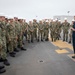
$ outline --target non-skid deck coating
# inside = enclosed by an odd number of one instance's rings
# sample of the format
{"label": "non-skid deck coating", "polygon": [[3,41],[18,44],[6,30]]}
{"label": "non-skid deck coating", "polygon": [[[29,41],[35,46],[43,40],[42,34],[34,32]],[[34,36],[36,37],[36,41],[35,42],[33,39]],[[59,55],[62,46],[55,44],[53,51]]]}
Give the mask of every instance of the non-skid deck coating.
{"label": "non-skid deck coating", "polygon": [[[62,43],[61,40],[59,42],[61,46],[62,44],[65,45],[65,46],[62,47],[64,49],[60,50],[61,47],[59,45],[57,47],[57,43],[55,44],[56,43],[52,44],[50,41],[46,42],[47,41],[43,42],[36,42],[36,41],[33,43],[27,44],[29,43],[24,43],[26,44],[25,47],[26,49],[27,47],[27,51],[21,51],[18,53],[17,54],[15,58],[10,57],[8,56],[9,61],[11,64],[8,68],[6,65],[6,68],[7,72],[1,75],[75,75],[75,60],[70,57],[73,55],[73,52],[67,45],[70,45],[66,43],[64,44]],[[62,50],[65,50],[65,52],[63,51]],[[67,48],[64,47],[67,46]],[[58,50],[60,51],[55,51]],[[63,53],[60,52],[62,51]]]}

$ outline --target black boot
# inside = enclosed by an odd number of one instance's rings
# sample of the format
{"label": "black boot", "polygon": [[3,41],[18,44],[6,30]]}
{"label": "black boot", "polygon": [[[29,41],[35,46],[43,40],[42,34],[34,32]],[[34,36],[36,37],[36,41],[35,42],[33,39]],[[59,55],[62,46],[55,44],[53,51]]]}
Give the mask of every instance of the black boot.
{"label": "black boot", "polygon": [[40,40],[43,42],[43,39]]}
{"label": "black boot", "polygon": [[71,57],[75,59],[75,56],[73,56]]}
{"label": "black boot", "polygon": [[10,64],[7,59],[3,59],[5,60],[3,61],[6,66],[9,66]]}
{"label": "black boot", "polygon": [[19,51],[16,47],[14,50],[15,52],[19,52]]}
{"label": "black boot", "polygon": [[2,69],[6,66],[0,66],[0,69]]}
{"label": "black boot", "polygon": [[71,43],[71,41],[68,42]]}
{"label": "black boot", "polygon": [[59,36],[58,39],[59,41]]}
{"label": "black boot", "polygon": [[39,39],[37,39],[37,42],[39,42]]}
{"label": "black boot", "polygon": [[15,57],[15,53],[13,52],[11,52],[10,55],[11,57]]}
{"label": "black boot", "polygon": [[52,41],[53,43],[53,39],[52,37]]}
{"label": "black boot", "polygon": [[33,43],[33,40],[30,41]]}
{"label": "black boot", "polygon": [[23,44],[24,46],[24,41]]}
{"label": "black boot", "polygon": [[4,69],[0,69],[0,74],[1,74],[7,71]]}
{"label": "black boot", "polygon": [[4,59],[0,58],[0,62],[3,62],[3,60]]}
{"label": "black boot", "polygon": [[75,55],[73,56],[71,57],[75,59]]}
{"label": "black boot", "polygon": [[62,40],[65,41],[65,39]]}
{"label": "black boot", "polygon": [[19,48],[20,48],[20,45],[16,46]]}
{"label": "black boot", "polygon": [[28,49],[25,49],[22,47],[21,46],[21,50],[26,51]]}
{"label": "black boot", "polygon": [[44,40],[47,41],[47,39]]}
{"label": "black boot", "polygon": [[68,42],[67,38],[66,41],[67,42]]}
{"label": "black boot", "polygon": [[11,53],[16,54],[14,51]]}
{"label": "black boot", "polygon": [[45,41],[49,41],[48,37]]}
{"label": "black boot", "polygon": [[28,40],[28,43],[30,43],[30,40]]}

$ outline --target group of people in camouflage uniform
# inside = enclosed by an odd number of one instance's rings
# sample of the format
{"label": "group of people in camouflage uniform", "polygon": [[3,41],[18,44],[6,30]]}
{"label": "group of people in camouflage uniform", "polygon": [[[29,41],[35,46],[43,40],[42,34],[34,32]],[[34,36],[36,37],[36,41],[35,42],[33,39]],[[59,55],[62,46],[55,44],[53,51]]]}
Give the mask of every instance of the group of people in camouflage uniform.
{"label": "group of people in camouflage uniform", "polygon": [[[21,19],[19,19],[16,17],[15,16],[13,20],[13,18],[8,19],[4,17],[6,16],[0,16],[0,62],[2,62],[7,66],[11,65],[10,64],[7,59],[7,55],[8,53],[11,57],[15,57],[17,51],[18,52],[19,52],[18,48],[21,50],[25,51],[27,50],[23,47],[24,41],[23,43],[23,38],[26,28],[27,22],[26,24],[25,20]],[[2,73],[6,71],[7,70],[2,69],[4,68],[4,66],[0,66],[0,73]]]}
{"label": "group of people in camouflage uniform", "polygon": [[[59,40],[61,36],[60,33],[61,35],[62,29],[63,31],[63,41],[67,41],[68,43],[68,34],[70,37],[69,43],[71,43],[72,38],[71,37],[72,32],[70,30],[70,35],[69,32],[70,26],[71,26],[73,25],[69,25],[71,24],[67,22],[67,20],[66,18],[62,24],[60,20],[56,20],[50,19],[52,20],[46,20],[48,19],[40,20],[38,23],[36,19],[33,19],[33,21],[29,21],[29,23],[27,23],[25,19],[18,19],[17,17],[11,18],[9,19],[4,16],[0,16],[0,62],[2,62],[6,65],[9,66],[10,64],[7,59],[7,55],[8,53],[11,57],[15,57],[17,51],[18,52],[19,52],[18,48],[21,50],[26,51],[26,49],[22,46],[24,46],[24,42],[23,39],[25,35],[27,42],[28,40],[28,43],[34,42],[34,40],[37,40],[37,42],[42,41],[42,42],[45,41],[49,41],[49,31],[50,33],[51,41],[54,42],[56,42],[56,40]],[[5,71],[4,68],[3,70],[4,66],[0,66],[0,73],[6,72]]]}
{"label": "group of people in camouflage uniform", "polygon": [[54,41],[59,40],[60,37],[61,39],[61,35],[60,35],[63,30],[63,41],[64,41],[68,42],[68,41],[69,40],[69,44],[70,42],[71,44],[71,39],[69,39],[68,38],[68,36],[72,34],[71,32],[69,35],[69,30],[71,25],[69,24],[71,23],[67,22],[67,17],[66,19],[65,17],[64,22],[61,23],[60,19],[59,22],[56,18],[56,22],[54,19],[54,21],[52,20],[50,24],[51,37],[52,41],[56,42]]}
{"label": "group of people in camouflage uniform", "polygon": [[[27,30],[28,34],[27,32],[28,36],[28,43],[32,42],[32,44],[34,40],[36,37],[36,39],[39,43],[41,37],[41,41],[45,41],[43,40],[48,41],[49,39],[49,32],[50,34],[51,40],[52,42],[56,42],[57,39],[58,41],[61,37],[60,33],[61,34],[62,31],[63,33],[63,41],[65,41],[71,43],[72,37],[72,30],[71,32],[70,27],[72,27],[74,21],[72,19],[72,24],[71,24],[67,21],[67,17],[66,19],[65,17],[64,22],[61,23],[61,20],[56,19],[56,20],[51,19],[50,22],[48,19],[40,20],[38,23],[37,20],[34,19],[32,23],[32,21],[29,21],[28,28],[28,32]],[[68,37],[69,37],[69,38],[68,39]]]}

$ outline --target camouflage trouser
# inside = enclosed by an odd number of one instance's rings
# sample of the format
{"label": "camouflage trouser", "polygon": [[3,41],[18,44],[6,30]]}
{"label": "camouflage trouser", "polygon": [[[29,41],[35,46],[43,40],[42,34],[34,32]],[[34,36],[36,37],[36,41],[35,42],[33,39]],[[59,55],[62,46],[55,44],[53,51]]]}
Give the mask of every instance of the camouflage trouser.
{"label": "camouflage trouser", "polygon": [[27,29],[24,34],[24,35],[26,38],[27,41]]}
{"label": "camouflage trouser", "polygon": [[30,42],[30,31],[29,30],[27,34],[28,34],[27,40],[28,39]]}
{"label": "camouflage trouser", "polygon": [[22,35],[18,35],[18,46],[21,47],[22,47],[23,43],[23,36]]}
{"label": "camouflage trouser", "polygon": [[28,34],[28,38],[29,42],[31,39],[33,42],[34,38],[34,32],[30,32],[29,30]]}
{"label": "camouflage trouser", "polygon": [[34,32],[34,36],[36,39],[37,41],[37,29],[35,29]]}
{"label": "camouflage trouser", "polygon": [[55,39],[56,37],[56,40],[59,40],[60,36],[61,38],[60,34],[60,30],[57,30],[57,33],[55,33],[56,35]]}
{"label": "camouflage trouser", "polygon": [[47,39],[48,39],[49,31],[50,30],[45,30],[44,33],[44,38]]}
{"label": "camouflage trouser", "polygon": [[13,40],[14,45],[13,43],[13,48],[17,48],[17,39],[15,37]]}
{"label": "camouflage trouser", "polygon": [[14,43],[15,45],[14,40],[12,37],[11,39],[8,43],[8,49],[9,53],[12,53],[14,50]]}
{"label": "camouflage trouser", "polygon": [[54,41],[54,31],[51,31],[50,36],[51,34],[51,40]]}
{"label": "camouflage trouser", "polygon": [[63,41],[66,41],[64,40],[68,41],[68,31],[63,31]]}
{"label": "camouflage trouser", "polygon": [[[2,59],[6,59],[7,55],[6,53],[7,51],[6,44],[6,40],[2,40],[4,41],[0,41],[1,45],[0,52],[0,56]],[[1,44],[1,42],[2,42],[2,43]]]}
{"label": "camouflage trouser", "polygon": [[39,40],[41,35],[41,40],[45,39],[44,38],[44,31],[43,30],[39,30],[38,33],[38,38]]}
{"label": "camouflage trouser", "polygon": [[57,34],[58,33],[54,32],[54,43],[57,39]]}

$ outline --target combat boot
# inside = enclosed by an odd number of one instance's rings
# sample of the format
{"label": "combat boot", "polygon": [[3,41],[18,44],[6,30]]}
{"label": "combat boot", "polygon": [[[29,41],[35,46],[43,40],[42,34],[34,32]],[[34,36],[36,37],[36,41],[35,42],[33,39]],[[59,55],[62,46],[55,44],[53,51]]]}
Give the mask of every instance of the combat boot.
{"label": "combat boot", "polygon": [[37,39],[37,42],[39,42],[39,39]]}
{"label": "combat boot", "polygon": [[53,43],[53,39],[52,37],[52,41]]}
{"label": "combat boot", "polygon": [[23,46],[25,44],[23,41]]}
{"label": "combat boot", "polygon": [[24,51],[28,50],[23,48],[23,47],[19,48]]}
{"label": "combat boot", "polygon": [[47,37],[45,40],[45,41],[49,41]]}
{"label": "combat boot", "polygon": [[75,56],[73,56],[71,57],[75,59]]}
{"label": "combat boot", "polygon": [[0,74],[5,73],[7,71],[4,69],[0,69]]}
{"label": "combat boot", "polygon": [[30,43],[30,40],[28,40],[28,43]]}
{"label": "combat boot", "polygon": [[15,52],[19,52],[19,51],[16,47],[14,50]]}
{"label": "combat boot", "polygon": [[68,42],[71,43],[71,41]]}
{"label": "combat boot", "polygon": [[6,66],[0,66],[0,69],[2,69]]}
{"label": "combat boot", "polygon": [[9,66],[10,64],[7,59],[3,59],[5,60],[3,61],[6,66]]}
{"label": "combat boot", "polygon": [[43,39],[40,40],[43,42]]}
{"label": "combat boot", "polygon": [[11,57],[15,57],[16,54],[14,52],[10,52],[12,53],[9,53]]}
{"label": "combat boot", "polygon": [[30,41],[33,43],[33,40]]}
{"label": "combat boot", "polygon": [[65,41],[65,39],[62,40]]}
{"label": "combat boot", "polygon": [[4,59],[0,58],[0,62],[3,62],[3,60]]}
{"label": "combat boot", "polygon": [[66,41],[67,42],[68,42],[67,38]]}

